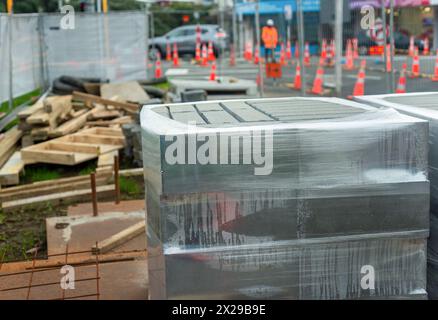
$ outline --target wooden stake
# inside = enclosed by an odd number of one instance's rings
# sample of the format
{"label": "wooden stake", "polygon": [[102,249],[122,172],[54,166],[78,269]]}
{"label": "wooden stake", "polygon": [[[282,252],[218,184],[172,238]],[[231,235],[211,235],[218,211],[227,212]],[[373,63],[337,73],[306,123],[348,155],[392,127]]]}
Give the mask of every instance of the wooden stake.
{"label": "wooden stake", "polygon": [[92,195],[93,214],[94,217],[97,217],[98,215],[97,201],[96,184],[96,175],[95,173],[91,173],[90,175]]}
{"label": "wooden stake", "polygon": [[114,167],[115,185],[115,190],[116,204],[120,204],[120,190],[119,171],[119,157],[116,155],[114,158]]}

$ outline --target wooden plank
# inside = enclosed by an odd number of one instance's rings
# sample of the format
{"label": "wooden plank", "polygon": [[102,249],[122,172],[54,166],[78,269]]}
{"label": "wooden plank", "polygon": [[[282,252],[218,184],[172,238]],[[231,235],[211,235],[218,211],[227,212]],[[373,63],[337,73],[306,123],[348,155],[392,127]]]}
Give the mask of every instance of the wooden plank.
{"label": "wooden plank", "polygon": [[83,113],[79,116],[62,124],[51,132],[50,137],[54,137],[53,138],[67,135],[68,134],[75,132],[82,128],[86,124],[88,115],[89,115],[91,111],[85,111],[85,113]]}
{"label": "wooden plank", "polygon": [[123,131],[121,129],[105,128],[92,128],[79,132],[82,133],[93,134],[97,135],[114,136],[120,137],[124,137]]}
{"label": "wooden plank", "polygon": [[15,127],[6,132],[0,144],[0,168],[7,161],[14,151],[13,149],[22,136],[23,135],[22,131],[20,131],[15,125]]}
{"label": "wooden plank", "polygon": [[93,246],[92,249],[93,254],[104,254],[134,238],[146,232],[146,225],[145,220],[137,223],[106,239]]}
{"label": "wooden plank", "polygon": [[[63,184],[58,184],[44,185],[38,188],[31,189],[22,191],[8,191],[12,188],[3,189],[4,192],[0,192],[0,202],[8,202],[12,201],[40,196],[46,196],[50,194],[54,194],[64,192],[77,190],[90,189],[90,176],[82,176],[85,178],[79,181]],[[97,172],[96,183],[97,186],[101,186],[106,185],[110,182],[111,174],[106,176],[100,172]]]}
{"label": "wooden plank", "polygon": [[121,170],[119,171],[119,175],[124,177],[128,177],[143,176],[144,172],[144,169],[142,168],[135,168],[137,169],[133,169]]}
{"label": "wooden plank", "polygon": [[87,120],[101,120],[112,119],[120,117],[122,114],[117,110],[93,110],[89,116]]}
{"label": "wooden plank", "polygon": [[33,105],[29,107],[18,113],[18,118],[21,120],[26,119],[38,111],[43,110],[44,106],[43,99],[40,99]]}
{"label": "wooden plank", "polygon": [[9,159],[6,163],[0,170],[0,185],[4,186],[17,185],[19,184],[19,180],[20,172],[24,169],[25,163],[21,157],[21,152],[16,151]]}
{"label": "wooden plank", "polygon": [[0,157],[0,167],[4,165],[13,154],[16,150],[17,148],[16,146],[12,146],[7,152],[3,153]]}
{"label": "wooden plank", "polygon": [[63,142],[51,141],[48,145],[48,149],[58,151],[62,151],[80,153],[88,153],[98,155],[101,153],[100,148],[100,146],[92,144],[80,143],[69,143]]}
{"label": "wooden plank", "polygon": [[73,165],[77,164],[76,156],[78,155],[73,152],[69,152],[50,150],[38,148],[33,148],[39,145],[30,147],[21,150],[22,156],[23,161],[32,161],[36,163],[39,162],[56,164]]}
{"label": "wooden plank", "polygon": [[[7,212],[15,210],[25,206],[38,204],[43,203],[60,204],[58,203],[77,201],[88,201],[91,196],[91,189],[86,189],[84,190],[80,190],[70,191],[47,195],[18,200],[14,201],[2,202],[1,207],[3,211]],[[114,185],[109,185],[105,186],[101,186],[96,188],[97,195],[102,197],[113,196],[115,191]]]}
{"label": "wooden plank", "polygon": [[110,153],[101,154],[98,159],[98,167],[104,167],[109,166],[113,167],[114,165],[114,157],[119,155],[119,153],[117,149],[116,151],[108,152]]}
{"label": "wooden plank", "polygon": [[125,143],[125,138],[123,137],[111,136],[102,135],[88,134],[76,134],[68,137],[71,142],[88,143],[99,144],[114,145],[118,145],[123,146]]}
{"label": "wooden plank", "polygon": [[134,81],[128,81],[130,82],[118,83],[114,83],[102,84],[100,89],[101,93],[101,97],[105,99],[111,99],[116,96],[122,101],[129,102],[138,103],[142,103],[147,101],[150,99],[147,93],[143,89],[138,82]]}
{"label": "wooden plank", "polygon": [[27,162],[23,160],[22,161],[21,152],[17,151],[12,154],[12,155],[2,168],[0,170],[0,186],[7,186],[18,185],[21,171],[23,171],[25,165],[32,164],[32,162]]}
{"label": "wooden plank", "polygon": [[72,108],[72,104],[71,103],[72,98],[71,94],[66,96],[59,96],[49,97],[45,99],[43,103],[45,112],[49,113],[50,114],[55,114],[60,115],[64,113],[69,113]]}
{"label": "wooden plank", "polygon": [[117,107],[126,111],[130,113],[138,113],[139,111],[139,105],[130,103],[114,101],[109,99],[105,99],[100,97],[84,93],[74,91],[73,95],[74,99],[80,100],[91,103],[95,103]]}
{"label": "wooden plank", "polygon": [[132,123],[134,122],[131,116],[125,116],[113,120],[107,121],[87,121],[87,125],[103,127],[108,127],[115,124],[127,124]]}
{"label": "wooden plank", "polygon": [[[0,190],[0,195],[5,196],[16,193],[25,193],[30,191],[44,188],[52,186],[56,187],[60,187],[65,185],[69,185],[85,181],[89,183],[90,178],[87,174],[83,176],[71,177],[51,180],[32,183],[31,184],[23,185],[15,187],[11,187],[4,189]],[[112,172],[108,173],[97,174],[96,177],[97,179],[104,178],[108,179],[112,177]]]}

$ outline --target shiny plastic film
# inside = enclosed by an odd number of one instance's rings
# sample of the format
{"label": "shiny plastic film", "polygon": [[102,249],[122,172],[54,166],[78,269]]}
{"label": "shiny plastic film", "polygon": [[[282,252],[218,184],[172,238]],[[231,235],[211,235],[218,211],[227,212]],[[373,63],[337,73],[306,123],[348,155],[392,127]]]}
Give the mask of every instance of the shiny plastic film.
{"label": "shiny plastic film", "polygon": [[384,95],[378,95],[359,97],[355,99],[362,102],[377,107],[388,107],[393,108],[402,113],[408,115],[429,121],[429,175],[431,187],[430,198],[431,219],[430,226],[430,237],[428,245],[428,288],[429,298],[438,299],[438,92],[428,92],[426,93],[392,94]]}
{"label": "shiny plastic film", "polygon": [[427,121],[401,114],[391,109],[378,109],[353,102],[334,98],[281,98],[221,101],[145,106],[141,115],[147,210],[150,299],[355,299],[426,298],[426,239],[429,234],[428,127]]}

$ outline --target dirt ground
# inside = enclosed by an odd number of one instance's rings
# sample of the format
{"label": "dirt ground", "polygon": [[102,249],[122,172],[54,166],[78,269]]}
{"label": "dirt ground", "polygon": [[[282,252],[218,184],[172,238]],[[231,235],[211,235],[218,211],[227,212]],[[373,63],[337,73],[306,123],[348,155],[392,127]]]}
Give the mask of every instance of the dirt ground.
{"label": "dirt ground", "polygon": [[[54,206],[49,203],[46,204],[28,206],[12,212],[5,213],[0,210],[0,262],[4,255],[4,262],[19,261],[27,260],[33,258],[34,254],[31,249],[38,247],[38,258],[44,258],[47,253],[45,219],[51,217],[67,216],[67,208],[70,203]],[[135,177],[125,178],[121,177],[121,194],[122,200],[135,200],[144,199],[144,183],[142,177]],[[68,175],[63,173],[61,177],[72,176],[70,171]],[[90,199],[84,199],[87,203]]]}

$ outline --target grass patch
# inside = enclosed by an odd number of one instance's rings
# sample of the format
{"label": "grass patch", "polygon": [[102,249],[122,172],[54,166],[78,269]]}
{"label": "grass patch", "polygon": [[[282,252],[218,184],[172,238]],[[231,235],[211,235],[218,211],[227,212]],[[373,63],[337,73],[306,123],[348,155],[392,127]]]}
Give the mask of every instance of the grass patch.
{"label": "grass patch", "polygon": [[[34,97],[41,95],[41,89],[37,89],[28,93],[18,97],[13,100],[13,108],[14,108],[23,104],[29,101]],[[10,102],[6,101],[0,104],[0,112],[4,112],[7,113],[10,111],[9,108],[9,103]]]}
{"label": "grass patch", "polygon": [[88,164],[84,167],[80,169],[79,174],[80,175],[89,175],[94,172],[96,171],[96,163],[94,162],[89,162],[91,163],[86,163]]}
{"label": "grass patch", "polygon": [[136,180],[130,178],[124,177],[120,177],[120,189],[121,193],[129,195],[137,195],[141,193],[142,191],[142,187],[138,184]]}
{"label": "grass patch", "polygon": [[169,90],[170,88],[170,84],[167,80],[166,82],[155,84],[153,86],[159,89],[165,90]]}
{"label": "grass patch", "polygon": [[61,174],[58,172],[50,169],[46,167],[31,167],[26,169],[25,173],[26,179],[32,182],[36,182],[43,181],[52,180],[61,178]]}

